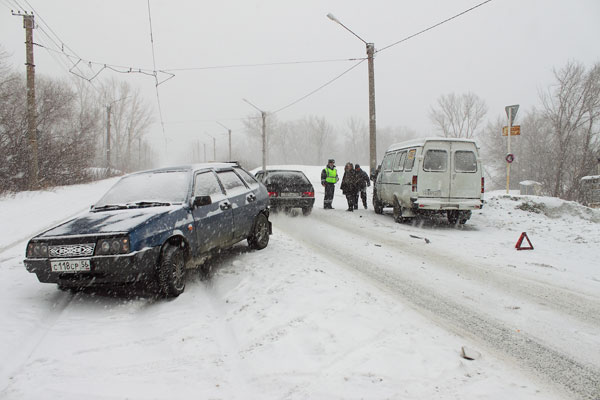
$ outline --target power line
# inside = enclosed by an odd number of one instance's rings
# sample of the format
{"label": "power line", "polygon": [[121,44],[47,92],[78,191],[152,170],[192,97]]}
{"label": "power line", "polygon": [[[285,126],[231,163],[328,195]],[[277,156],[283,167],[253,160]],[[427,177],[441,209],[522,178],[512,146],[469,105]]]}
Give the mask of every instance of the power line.
{"label": "power line", "polygon": [[357,63],[334,78],[330,80],[316,89],[294,101],[285,106],[280,108],[271,114],[275,114],[288,108],[294,105],[307,98],[329,85],[343,76],[364,62],[367,58],[363,58]]}
{"label": "power line", "polygon": [[174,68],[170,69],[166,69],[160,70],[164,72],[187,71],[203,70],[220,69],[243,68],[253,67],[272,66],[289,65],[304,64],[325,63],[340,62],[357,61],[363,58],[348,58],[346,59],[339,59],[319,60],[297,61],[275,62],[267,63],[245,64],[219,65],[212,66],[194,67]]}
{"label": "power line", "polygon": [[383,51],[391,47],[406,41],[424,33],[452,20],[461,16],[481,6],[492,1],[493,0],[486,0],[462,12],[444,20],[421,31],[407,37],[391,44],[380,49],[375,51],[377,53]]}
{"label": "power line", "polygon": [[[153,65],[153,72],[155,80],[155,88],[157,100],[159,115],[163,136],[166,139],[165,129],[159,92],[158,85],[159,87],[159,81],[157,76],[156,65],[155,52],[153,36],[152,20],[151,13],[150,0],[147,0],[148,15],[149,19],[150,37],[152,51]],[[166,80],[171,79],[174,75],[169,78]]]}

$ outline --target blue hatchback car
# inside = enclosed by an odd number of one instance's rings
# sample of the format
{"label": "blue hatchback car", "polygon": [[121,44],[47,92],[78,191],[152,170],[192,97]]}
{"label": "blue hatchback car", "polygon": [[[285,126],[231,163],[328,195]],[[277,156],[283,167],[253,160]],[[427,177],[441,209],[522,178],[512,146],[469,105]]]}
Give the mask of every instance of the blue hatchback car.
{"label": "blue hatchback car", "polygon": [[36,274],[40,282],[57,283],[60,288],[78,288],[99,285],[141,282],[156,283],[161,294],[168,297],[178,296],[185,290],[185,269],[198,267],[203,268],[204,262],[213,253],[246,239],[252,249],[264,249],[268,244],[272,226],[269,221],[268,196],[266,188],[247,172],[234,163],[210,163],[197,165],[158,169],[131,174],[123,177],[85,214],[54,227],[32,238],[28,243],[24,263],[28,271]]}

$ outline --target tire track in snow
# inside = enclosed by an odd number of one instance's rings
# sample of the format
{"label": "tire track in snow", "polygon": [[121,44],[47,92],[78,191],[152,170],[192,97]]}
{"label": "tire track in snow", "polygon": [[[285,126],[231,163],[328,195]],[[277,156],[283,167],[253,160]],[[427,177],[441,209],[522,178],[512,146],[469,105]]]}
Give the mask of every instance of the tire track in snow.
{"label": "tire track in snow", "polygon": [[0,377],[8,377],[5,381],[0,384],[0,398],[8,398],[11,393],[12,378],[20,376],[27,367],[30,359],[56,324],[65,310],[71,303],[75,295],[68,293],[58,292],[53,296],[57,297],[56,301],[52,302],[53,306],[50,313],[45,313],[41,319],[33,326],[33,332],[23,337],[21,341],[21,346],[12,353],[10,362],[4,361],[0,367]]}
{"label": "tire track in snow", "polygon": [[[304,245],[315,250],[322,256],[366,278],[379,288],[400,298],[447,329],[459,335],[468,337],[495,351],[502,357],[511,359],[516,365],[524,366],[544,380],[583,399],[596,400],[600,399],[600,368],[579,362],[555,349],[540,343],[530,336],[505,327],[501,322],[439,294],[433,289],[418,283],[405,273],[382,266],[360,254],[348,254],[347,249],[338,249],[329,242],[321,239],[313,225],[312,235],[299,234],[294,228],[283,223],[277,227]],[[326,218],[318,220],[345,231],[344,224],[333,223]],[[401,250],[412,253],[417,257],[425,256],[407,246]],[[313,217],[310,222],[314,225],[320,223]]]}
{"label": "tire track in snow", "polygon": [[[356,230],[356,224],[333,216],[333,218],[321,218],[319,221],[339,229],[357,232],[358,235],[367,237],[376,242],[386,244],[391,249],[404,252],[410,255],[427,261],[438,267],[457,272],[474,280],[491,284],[503,291],[522,297],[535,299],[541,305],[551,305],[552,310],[559,310],[586,323],[592,323],[600,327],[600,298],[573,291],[514,274],[509,275],[497,270],[495,266],[489,265],[484,268],[485,262],[474,264],[469,259],[460,257],[455,254],[445,252],[441,254],[435,252],[435,247],[429,246],[427,252],[423,252],[421,247],[411,246],[412,243],[395,236],[386,235],[366,229]],[[406,230],[407,235],[412,231]]]}

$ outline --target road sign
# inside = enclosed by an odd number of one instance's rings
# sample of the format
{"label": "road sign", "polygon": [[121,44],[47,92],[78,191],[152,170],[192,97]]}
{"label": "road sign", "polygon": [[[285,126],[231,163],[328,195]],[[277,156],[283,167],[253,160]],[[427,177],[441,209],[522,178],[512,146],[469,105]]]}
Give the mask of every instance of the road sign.
{"label": "road sign", "polygon": [[[521,135],[520,134],[520,125],[514,125],[516,126],[511,126],[511,136]],[[502,132],[502,136],[508,136],[508,127],[506,126],[504,126]]]}
{"label": "road sign", "polygon": [[511,105],[505,107],[505,110],[508,118],[510,118],[510,125],[514,124],[513,123],[519,108],[519,105]]}
{"label": "road sign", "polygon": [[505,159],[509,164],[513,162],[514,160],[514,155],[512,154],[507,154],[505,158]]}

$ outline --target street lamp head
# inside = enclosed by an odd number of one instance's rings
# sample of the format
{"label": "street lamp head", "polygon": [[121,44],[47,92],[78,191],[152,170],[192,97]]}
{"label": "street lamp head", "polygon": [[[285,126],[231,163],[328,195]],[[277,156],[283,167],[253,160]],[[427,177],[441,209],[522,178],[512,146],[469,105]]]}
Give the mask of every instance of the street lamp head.
{"label": "street lamp head", "polygon": [[329,19],[337,23],[340,23],[339,19],[338,21],[337,19],[332,13],[328,13],[327,16]]}

